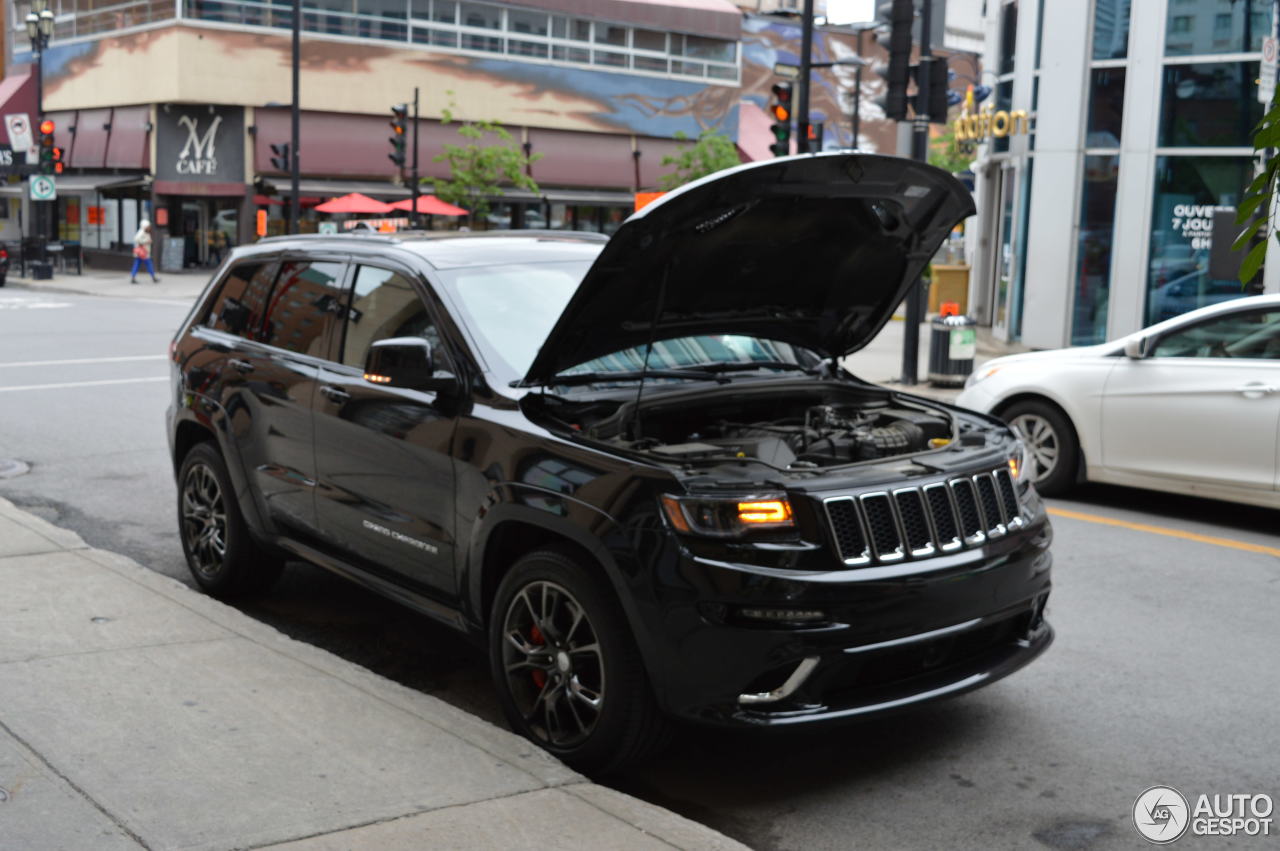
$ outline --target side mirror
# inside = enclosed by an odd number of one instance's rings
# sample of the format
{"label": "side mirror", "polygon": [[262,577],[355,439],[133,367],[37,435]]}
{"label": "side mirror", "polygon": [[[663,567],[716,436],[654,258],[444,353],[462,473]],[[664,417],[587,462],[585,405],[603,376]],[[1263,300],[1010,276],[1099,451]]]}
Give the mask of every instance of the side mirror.
{"label": "side mirror", "polygon": [[1125,343],[1124,349],[1124,353],[1127,358],[1134,359],[1144,359],[1149,357],[1150,342],[1150,338],[1142,336],[1131,338]]}
{"label": "side mirror", "polygon": [[457,386],[457,379],[451,375],[436,375],[433,351],[430,343],[421,337],[397,337],[374,342],[369,349],[364,370],[364,379],[379,385],[440,392],[448,390]]}

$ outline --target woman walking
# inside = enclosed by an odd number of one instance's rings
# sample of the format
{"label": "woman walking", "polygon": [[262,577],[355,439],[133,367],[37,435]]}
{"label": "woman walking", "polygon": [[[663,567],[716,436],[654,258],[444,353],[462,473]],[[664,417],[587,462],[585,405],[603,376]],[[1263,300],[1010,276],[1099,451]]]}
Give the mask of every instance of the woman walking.
{"label": "woman walking", "polygon": [[137,284],[136,276],[141,264],[145,261],[146,269],[156,284],[159,280],[155,274],[153,262],[151,258],[151,251],[152,239],[150,221],[143,219],[135,236],[133,252],[134,259],[131,271],[131,284]]}

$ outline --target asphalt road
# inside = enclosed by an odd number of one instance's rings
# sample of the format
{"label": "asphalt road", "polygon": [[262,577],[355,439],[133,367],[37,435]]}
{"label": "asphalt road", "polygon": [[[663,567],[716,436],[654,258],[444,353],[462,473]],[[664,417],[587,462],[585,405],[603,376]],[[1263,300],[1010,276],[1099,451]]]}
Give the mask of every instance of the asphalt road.
{"label": "asphalt road", "polygon": [[[1188,794],[1265,792],[1280,799],[1277,657],[1280,640],[1280,537],[1274,534],[1276,512],[1116,488],[1089,487],[1070,500],[1055,500],[1055,590],[1048,611],[1059,637],[1046,656],[1013,677],[971,695],[895,717],[827,731],[776,735],[689,731],[657,762],[609,782],[620,789],[679,811],[760,849],[929,848],[999,848],[1110,849],[1142,846],[1129,818],[1135,796],[1152,785],[1169,784]],[[189,583],[174,529],[174,489],[164,434],[168,339],[186,311],[185,303],[48,295],[9,288],[0,291],[0,459],[17,458],[32,465],[28,474],[0,481],[0,494],[104,547]],[[500,724],[481,655],[451,632],[312,567],[295,565],[276,589],[244,610],[285,631]],[[1181,840],[1178,846],[1230,847],[1232,839]],[[1234,839],[1237,847],[1268,847],[1271,839]]]}

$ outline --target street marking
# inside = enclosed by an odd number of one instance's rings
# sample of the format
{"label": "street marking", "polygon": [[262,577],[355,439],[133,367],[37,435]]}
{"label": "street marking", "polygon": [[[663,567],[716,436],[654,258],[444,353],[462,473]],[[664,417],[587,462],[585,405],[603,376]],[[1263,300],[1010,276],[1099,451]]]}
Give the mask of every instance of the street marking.
{"label": "street marking", "polygon": [[127,362],[166,359],[166,355],[158,354],[154,355],[125,356],[115,357],[54,360],[0,363],[0,368],[9,367],[32,367],[66,365]]}
{"label": "street marking", "polygon": [[1048,508],[1047,512],[1051,515],[1177,538],[1211,545],[1280,557],[1280,548],[1248,543],[1242,541],[1199,534],[1171,528],[1131,522],[1103,516],[1057,508]]}
{"label": "street marking", "polygon": [[64,308],[73,307],[74,303],[44,300],[39,298],[31,299],[19,297],[2,297],[0,301],[0,310],[11,309],[33,309]]}
{"label": "street marking", "polygon": [[170,380],[168,376],[155,377],[91,381],[52,384],[0,387],[0,392],[7,392],[33,390],[56,389],[125,384],[134,383],[164,381]]}

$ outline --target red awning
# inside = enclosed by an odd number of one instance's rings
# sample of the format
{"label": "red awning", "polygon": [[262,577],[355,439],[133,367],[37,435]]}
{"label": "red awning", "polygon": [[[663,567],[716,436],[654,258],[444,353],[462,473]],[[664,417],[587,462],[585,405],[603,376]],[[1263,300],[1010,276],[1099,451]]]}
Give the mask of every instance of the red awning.
{"label": "red awning", "polygon": [[60,122],[54,137],[63,135],[64,126],[68,131],[72,125],[75,129],[74,135],[68,138],[68,142],[74,140],[70,147],[69,165],[78,168],[104,168],[112,112],[110,108],[82,110],[70,117],[63,119],[66,124]]}
{"label": "red awning", "polygon": [[[34,123],[36,110],[35,83],[31,66],[24,66],[20,71],[11,74],[0,81],[0,115],[19,113],[26,113]],[[3,130],[5,142],[9,142],[7,128]],[[32,132],[33,139],[36,134],[34,126]]]}
{"label": "red awning", "polygon": [[108,168],[135,169],[146,170],[150,168],[150,147],[149,143],[150,111],[148,106],[115,107],[110,119],[111,129],[107,141],[104,166]]}
{"label": "red awning", "polygon": [[315,207],[318,212],[331,213],[367,213],[382,214],[392,211],[391,206],[359,193],[353,193],[328,201]]}
{"label": "red awning", "polygon": [[[468,214],[466,210],[443,201],[433,195],[422,195],[418,197],[417,212],[424,214],[454,216],[460,216]],[[390,205],[393,209],[409,211],[413,208],[412,199],[406,199],[401,201],[395,202]]]}

